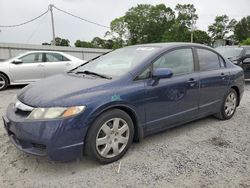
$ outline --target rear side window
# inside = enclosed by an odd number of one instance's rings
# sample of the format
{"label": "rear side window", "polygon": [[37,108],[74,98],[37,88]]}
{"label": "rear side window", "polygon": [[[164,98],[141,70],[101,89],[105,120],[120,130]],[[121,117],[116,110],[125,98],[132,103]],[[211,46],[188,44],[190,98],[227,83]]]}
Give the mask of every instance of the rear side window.
{"label": "rear side window", "polygon": [[186,48],[188,49],[178,49],[167,53],[154,62],[153,67],[154,68],[167,68],[171,69],[174,75],[181,75],[190,73],[194,72],[194,65],[192,49]]}
{"label": "rear side window", "polygon": [[56,53],[46,53],[46,62],[54,62],[65,61],[69,61],[69,59],[60,54]]}
{"label": "rear side window", "polygon": [[203,49],[197,49],[198,57],[200,65],[200,71],[206,71],[220,69],[220,65],[219,56],[215,53],[209,50]]}

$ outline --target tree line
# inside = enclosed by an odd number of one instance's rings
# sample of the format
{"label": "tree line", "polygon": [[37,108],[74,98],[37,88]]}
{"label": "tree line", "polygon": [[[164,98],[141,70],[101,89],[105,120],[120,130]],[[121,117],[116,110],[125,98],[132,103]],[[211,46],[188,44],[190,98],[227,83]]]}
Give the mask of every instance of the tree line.
{"label": "tree line", "polygon": [[[164,4],[153,5],[147,4],[138,4],[138,5],[129,9],[124,16],[112,20],[110,24],[110,30],[106,32],[104,38],[94,37],[90,42],[79,40],[75,41],[74,45],[77,47],[96,48],[116,49],[124,46],[147,43],[166,42],[189,42],[192,40],[193,42],[207,45],[211,45],[215,41],[219,39],[228,39],[243,44],[250,45],[250,16],[245,17],[238,21],[234,19],[231,19],[226,15],[215,16],[214,23],[210,24],[207,31],[200,30],[195,28],[195,24],[199,17],[193,4],[177,4],[174,10]],[[64,39],[57,37],[55,43],[59,46],[69,46],[71,42],[67,39]],[[50,45],[47,43],[43,43],[43,45]]]}

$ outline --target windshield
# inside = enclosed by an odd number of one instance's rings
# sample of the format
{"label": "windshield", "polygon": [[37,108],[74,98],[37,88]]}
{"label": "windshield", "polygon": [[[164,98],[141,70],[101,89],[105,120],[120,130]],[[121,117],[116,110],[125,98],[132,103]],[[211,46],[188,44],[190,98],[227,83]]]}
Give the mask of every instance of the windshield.
{"label": "windshield", "polygon": [[237,47],[218,47],[220,48],[216,48],[216,51],[222,54],[224,57],[229,58],[240,56],[240,55],[243,50],[243,48]]}
{"label": "windshield", "polygon": [[113,51],[90,62],[84,65],[77,68],[74,72],[80,72],[89,71],[108,76],[114,77],[118,77],[126,74],[142,61],[148,57],[156,51],[157,47],[126,47],[128,48],[123,48]]}

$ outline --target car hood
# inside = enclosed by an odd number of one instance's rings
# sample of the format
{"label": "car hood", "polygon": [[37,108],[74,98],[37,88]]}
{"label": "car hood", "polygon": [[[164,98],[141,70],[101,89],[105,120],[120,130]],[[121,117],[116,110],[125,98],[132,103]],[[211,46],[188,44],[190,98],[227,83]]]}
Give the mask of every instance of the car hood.
{"label": "car hood", "polygon": [[110,88],[112,82],[115,82],[112,80],[104,79],[96,77],[86,77],[74,75],[69,75],[66,74],[62,75],[58,75],[47,78],[31,84],[25,87],[20,93],[17,97],[20,101],[27,105],[35,107],[45,107],[62,106],[66,106],[86,104],[89,98],[99,94],[99,95],[106,92],[106,88]]}

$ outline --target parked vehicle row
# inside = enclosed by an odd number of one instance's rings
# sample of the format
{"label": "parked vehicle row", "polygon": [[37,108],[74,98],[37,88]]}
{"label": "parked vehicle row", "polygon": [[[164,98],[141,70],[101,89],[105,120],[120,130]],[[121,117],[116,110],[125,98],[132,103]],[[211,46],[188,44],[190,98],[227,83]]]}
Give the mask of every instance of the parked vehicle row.
{"label": "parked vehicle row", "polygon": [[50,51],[30,51],[8,60],[0,63],[0,90],[4,90],[7,86],[12,85],[27,84],[56,74],[65,73],[70,70],[86,62],[82,60],[68,54],[62,52]]}
{"label": "parked vehicle row", "polygon": [[64,74],[50,77],[31,84],[25,87],[10,104],[4,117],[4,124],[11,141],[17,148],[25,152],[37,155],[48,156],[54,160],[65,161],[77,159],[84,153],[102,163],[109,163],[120,159],[126,152],[134,140],[139,140],[148,135],[188,122],[211,115],[224,120],[230,119],[234,114],[243,94],[244,88],[244,79],[243,70],[222,56],[213,49],[202,45],[186,43],[159,43],[126,47],[116,50],[86,63]]}
{"label": "parked vehicle row", "polygon": [[224,46],[216,48],[216,52],[217,51],[225,57],[227,58],[235,64],[243,68],[244,72],[244,75],[246,79],[249,79],[250,77],[250,46]]}

